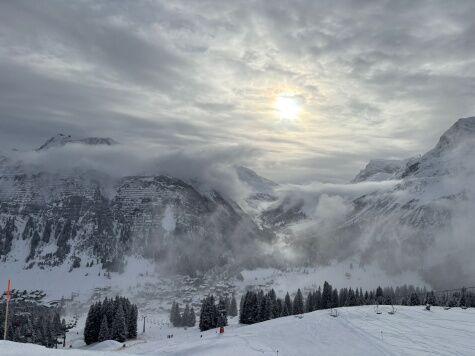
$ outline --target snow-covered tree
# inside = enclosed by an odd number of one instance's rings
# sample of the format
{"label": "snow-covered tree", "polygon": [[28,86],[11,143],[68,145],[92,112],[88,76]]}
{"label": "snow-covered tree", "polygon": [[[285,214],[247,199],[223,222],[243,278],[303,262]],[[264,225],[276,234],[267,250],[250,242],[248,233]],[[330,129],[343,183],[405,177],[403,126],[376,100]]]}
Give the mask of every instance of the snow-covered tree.
{"label": "snow-covered tree", "polygon": [[300,288],[298,289],[293,301],[292,312],[295,315],[304,313],[304,305],[303,296],[301,291]]}
{"label": "snow-covered tree", "polygon": [[218,320],[218,312],[215,303],[214,295],[210,295],[203,300],[200,315],[199,327],[201,331],[205,331],[216,327]]}
{"label": "snow-covered tree", "polygon": [[124,312],[122,305],[119,305],[118,307],[112,324],[111,335],[113,339],[120,342],[124,342],[127,338],[127,330],[125,317]]}
{"label": "snow-covered tree", "polygon": [[230,302],[228,315],[232,317],[234,317],[238,315],[238,312],[236,299],[234,295],[233,295]]}
{"label": "snow-covered tree", "polygon": [[100,328],[98,338],[99,343],[101,341],[109,340],[110,336],[107,318],[104,314],[103,317]]}
{"label": "snow-covered tree", "polygon": [[[292,302],[289,293],[287,292],[285,296],[284,301],[283,316],[291,315],[292,315]],[[284,314],[285,312],[285,315]]]}

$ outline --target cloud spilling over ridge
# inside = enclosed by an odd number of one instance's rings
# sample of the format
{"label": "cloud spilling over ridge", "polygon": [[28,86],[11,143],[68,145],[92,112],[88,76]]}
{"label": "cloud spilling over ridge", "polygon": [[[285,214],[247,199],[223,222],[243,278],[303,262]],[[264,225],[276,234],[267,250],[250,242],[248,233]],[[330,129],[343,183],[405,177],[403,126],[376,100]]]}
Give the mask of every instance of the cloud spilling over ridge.
{"label": "cloud spilling over ridge", "polygon": [[241,184],[233,167],[237,164],[242,163],[245,156],[247,160],[257,154],[257,149],[235,145],[224,145],[204,146],[198,149],[170,149],[166,150],[161,147],[152,148],[148,145],[130,145],[118,144],[110,146],[104,145],[90,145],[79,143],[69,143],[65,145],[39,151],[11,152],[7,154],[14,166],[19,163],[22,171],[28,174],[45,173],[68,176],[83,172],[89,174],[98,179],[102,178],[112,181],[128,176],[145,175],[168,175],[189,182],[194,182],[204,190],[215,189],[229,198],[237,200],[246,195],[247,187]]}

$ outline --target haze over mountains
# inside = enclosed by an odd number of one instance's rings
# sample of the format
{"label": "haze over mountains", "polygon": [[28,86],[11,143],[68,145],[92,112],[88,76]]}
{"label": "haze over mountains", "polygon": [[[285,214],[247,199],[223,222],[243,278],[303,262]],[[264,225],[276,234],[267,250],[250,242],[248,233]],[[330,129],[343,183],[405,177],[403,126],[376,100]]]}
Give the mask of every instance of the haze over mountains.
{"label": "haze over mountains", "polygon": [[379,159],[371,161],[349,184],[326,184],[317,182],[306,185],[277,184],[240,165],[236,152],[187,152],[183,151],[149,152],[137,147],[124,146],[110,138],[75,138],[60,134],[48,140],[38,148],[25,152],[0,153],[0,255],[2,261],[23,260],[23,269],[52,268],[65,264],[73,268],[93,261],[109,271],[120,271],[127,268],[127,256],[140,256],[171,272],[193,274],[216,268],[221,269],[318,265],[347,260],[358,261],[362,265],[376,263],[389,274],[396,274],[405,271],[416,271],[435,288],[464,285],[475,271],[475,263],[471,255],[475,244],[472,234],[474,228],[475,116],[459,120],[443,134],[435,148],[421,156],[400,161]]}

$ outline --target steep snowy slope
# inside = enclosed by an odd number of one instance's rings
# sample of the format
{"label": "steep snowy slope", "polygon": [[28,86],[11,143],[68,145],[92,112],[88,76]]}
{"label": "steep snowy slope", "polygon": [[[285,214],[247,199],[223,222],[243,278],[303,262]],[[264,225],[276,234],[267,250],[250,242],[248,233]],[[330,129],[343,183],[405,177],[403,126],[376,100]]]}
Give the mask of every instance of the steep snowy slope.
{"label": "steep snowy slope", "polygon": [[467,251],[474,247],[473,241],[470,237],[473,223],[475,200],[475,117],[458,120],[452,127],[443,134],[435,148],[407,166],[401,174],[401,181],[390,191],[373,193],[362,196],[354,201],[354,210],[341,229],[348,237],[347,242],[354,246],[353,240],[349,235],[357,229],[364,238],[362,254],[364,260],[380,260],[388,269],[397,271],[405,268],[418,269],[432,282],[445,285],[452,280],[454,284],[469,283],[475,266]]}
{"label": "steep snowy slope", "polygon": [[[475,311],[458,309],[445,310],[435,307],[429,312],[422,307],[399,307],[395,315],[387,314],[388,308],[383,307],[383,314],[377,315],[371,306],[340,308],[338,318],[330,317],[327,310],[304,314],[302,318],[291,316],[248,326],[233,325],[227,328],[222,336],[211,330],[201,334],[194,328],[184,331],[158,326],[150,328],[145,335],[141,334],[137,342],[128,342],[129,347],[117,350],[117,345],[100,344],[95,347],[98,351],[74,350],[51,350],[37,346],[0,341],[0,349],[5,356],[56,355],[70,355],[107,356],[117,354],[116,349],[120,354],[137,355],[207,355],[277,355],[281,356],[330,355],[466,355],[473,355],[475,351],[473,336],[475,329]],[[175,333],[174,339],[168,339],[164,336],[170,333]],[[112,351],[99,351],[105,348]]]}
{"label": "steep snowy slope", "polygon": [[405,169],[408,163],[414,159],[398,160],[394,160],[376,159],[370,161],[365,167],[364,169],[359,172],[352,182],[355,183],[366,181],[379,181],[393,179],[397,179],[401,172],[401,171]]}
{"label": "steep snowy slope", "polygon": [[286,236],[286,240],[294,249],[301,259],[324,261],[336,258],[341,260],[358,255],[362,264],[377,261],[389,273],[398,273],[404,270],[418,271],[435,287],[455,286],[472,282],[472,276],[475,271],[475,263],[470,253],[475,247],[475,241],[472,237],[475,218],[475,116],[459,120],[442,135],[435,148],[420,157],[404,161],[372,161],[355,179],[355,183],[337,186],[327,185],[317,185],[305,187],[294,187],[280,197],[278,201],[263,212],[261,217],[267,227],[272,227]]}

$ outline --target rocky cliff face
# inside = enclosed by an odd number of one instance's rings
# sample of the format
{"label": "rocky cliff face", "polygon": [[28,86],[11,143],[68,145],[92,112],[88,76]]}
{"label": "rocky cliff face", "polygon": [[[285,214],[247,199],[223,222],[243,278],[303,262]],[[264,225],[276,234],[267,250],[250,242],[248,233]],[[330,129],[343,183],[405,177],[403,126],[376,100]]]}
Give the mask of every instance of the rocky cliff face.
{"label": "rocky cliff face", "polygon": [[[36,171],[32,173],[24,164],[3,156],[0,161],[0,261],[24,260],[25,268],[48,268],[67,263],[73,268],[79,265],[100,262],[107,270],[119,270],[123,268],[126,257],[133,255],[140,256],[162,263],[176,271],[190,273],[229,263],[239,263],[257,257],[250,255],[243,256],[238,253],[245,246],[250,247],[259,241],[270,239],[272,235],[259,229],[237,204],[213,190],[202,192],[189,183],[173,177],[163,175],[129,176],[116,179],[87,171],[77,170],[73,172],[57,173]],[[90,145],[113,145],[115,140],[99,138],[73,139],[68,136],[58,135],[46,142],[39,150],[61,147],[71,143]]]}

